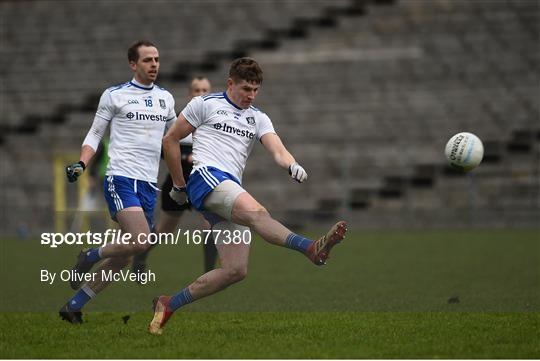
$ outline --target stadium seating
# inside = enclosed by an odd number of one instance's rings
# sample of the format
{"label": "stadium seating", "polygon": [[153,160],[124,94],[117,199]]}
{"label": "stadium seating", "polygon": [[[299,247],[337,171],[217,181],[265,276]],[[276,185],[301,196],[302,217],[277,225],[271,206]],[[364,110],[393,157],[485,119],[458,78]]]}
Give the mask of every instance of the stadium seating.
{"label": "stadium seating", "polygon": [[22,116],[30,114],[51,113],[59,103],[81,103],[85,93],[94,93],[111,85],[124,82],[130,74],[125,53],[128,46],[137,38],[153,39],[161,50],[162,74],[171,74],[176,63],[182,60],[202,61],[205,53],[231,50],[236,42],[259,39],[263,30],[271,28],[279,29],[289,26],[295,14],[313,16],[329,3],[324,1],[299,1],[269,1],[259,2],[223,0],[195,1],[153,1],[150,11],[147,1],[133,1],[127,3],[102,0],[91,2],[64,2],[50,1],[4,2],[0,4],[3,16],[6,22],[3,49],[13,54],[16,61],[11,62],[10,71],[5,74],[6,87],[10,89],[6,94],[4,117],[6,121],[15,122],[20,121]]}
{"label": "stadium seating", "polygon": [[[485,164],[470,177],[477,178],[477,189],[451,178],[445,188],[438,185],[439,179],[444,179],[442,149],[451,135],[463,130],[474,132],[486,140],[509,142],[515,129],[530,129],[533,133],[538,131],[539,103],[535,98],[539,90],[538,55],[538,10],[538,3],[521,4],[487,1],[479,2],[403,1],[387,7],[368,6],[366,18],[341,18],[338,33],[320,30],[301,43],[290,41],[284,44],[278,53],[260,52],[255,55],[262,63],[270,79],[258,101],[262,109],[280,108],[278,117],[272,116],[288,144],[302,143],[292,150],[311,172],[311,179],[322,180],[305,185],[322,198],[320,187],[350,203],[353,194],[370,194],[370,208],[348,215],[364,226],[379,226],[383,224],[398,224],[402,226],[426,226],[425,216],[418,216],[423,208],[438,215],[438,226],[473,223],[468,219],[453,222],[459,209],[469,212],[477,208],[480,213],[489,215],[478,221],[485,225],[509,224],[512,212],[529,214],[529,226],[537,223],[538,211],[538,194],[538,140],[531,140],[532,150],[519,160],[510,152],[504,152],[504,162],[491,165]],[[430,189],[415,190],[413,183],[416,167],[424,164],[436,165]],[[515,162],[522,163],[530,183],[522,184],[507,173]],[[487,193],[490,187],[501,190],[514,189],[500,197],[505,211],[494,206]],[[291,191],[287,197],[294,205],[302,202],[302,192]],[[366,179],[379,178],[381,191],[365,185]],[[314,144],[326,150],[321,154],[305,144]],[[274,97],[281,87],[294,90]],[[399,182],[384,183],[392,176],[398,176]],[[281,207],[281,200],[275,198],[274,207]],[[298,54],[298,61],[291,64],[289,60]],[[378,211],[379,220],[368,217]],[[448,187],[454,188],[462,193],[449,192]],[[412,214],[412,222],[404,213]],[[450,199],[462,200],[453,204]]]}
{"label": "stadium seating", "polygon": [[[159,45],[162,62],[161,83],[175,95],[179,110],[184,102],[187,75],[204,72],[218,89],[224,84],[226,67],[231,56],[244,53],[258,58],[265,72],[264,86],[256,105],[269,114],[285,144],[310,173],[310,180],[302,186],[289,181],[286,174],[270,167],[271,160],[259,146],[255,148],[244,177],[247,188],[273,212],[284,219],[293,214],[295,225],[318,220],[317,215],[326,217],[343,215],[362,227],[532,226],[539,215],[538,195],[539,163],[538,123],[540,111],[537,96],[539,88],[538,1],[453,0],[363,1],[207,1],[199,2],[153,1],[151,13],[146,2],[66,2],[48,1],[0,2],[0,9],[6,21],[2,50],[15,55],[9,71],[3,74],[1,129],[11,131],[0,147],[3,189],[9,189],[3,203],[6,220],[0,233],[13,233],[30,213],[36,221],[27,222],[33,233],[50,227],[54,200],[52,160],[56,153],[76,153],[90,123],[99,93],[107,86],[125,81],[130,74],[125,62],[125,50],[135,38],[150,38]],[[445,169],[441,150],[452,134],[465,130],[471,131],[486,141],[486,154],[493,157],[468,177],[454,176]],[[516,151],[522,144],[531,146],[528,151]],[[524,140],[519,131],[529,134]]]}

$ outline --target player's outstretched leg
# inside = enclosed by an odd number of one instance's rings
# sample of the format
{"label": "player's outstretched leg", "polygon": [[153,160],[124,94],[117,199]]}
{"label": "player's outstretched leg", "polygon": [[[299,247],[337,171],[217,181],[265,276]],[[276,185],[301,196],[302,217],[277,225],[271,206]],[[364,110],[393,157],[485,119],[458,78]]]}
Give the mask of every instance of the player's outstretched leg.
{"label": "player's outstretched leg", "polygon": [[249,193],[243,192],[236,198],[232,212],[232,216],[233,222],[247,226],[251,228],[267,241],[273,244],[296,250],[304,254],[316,265],[324,265],[329,256],[331,249],[345,238],[345,234],[347,230],[347,225],[345,221],[338,222],[330,229],[328,233],[315,241],[304,237],[294,233],[273,218],[263,206],[258,203]]}

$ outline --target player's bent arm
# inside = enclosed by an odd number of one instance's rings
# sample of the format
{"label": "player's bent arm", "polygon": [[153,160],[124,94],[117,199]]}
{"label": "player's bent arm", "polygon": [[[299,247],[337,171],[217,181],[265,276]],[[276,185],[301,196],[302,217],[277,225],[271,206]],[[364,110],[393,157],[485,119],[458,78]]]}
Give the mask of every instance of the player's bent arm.
{"label": "player's bent arm", "polygon": [[195,129],[192,125],[188,123],[184,116],[180,113],[176,121],[173,125],[167,132],[163,139],[163,145],[164,157],[172,178],[174,185],[180,187],[185,186],[185,182],[182,171],[181,162],[181,156],[179,144],[179,141],[192,133]]}
{"label": "player's bent arm", "polygon": [[266,133],[261,137],[261,141],[264,147],[270,152],[274,159],[277,164],[283,167],[288,169],[290,176],[296,181],[300,183],[304,182],[308,177],[307,173],[302,166],[299,165],[285,147],[282,142],[278,135],[274,133]]}

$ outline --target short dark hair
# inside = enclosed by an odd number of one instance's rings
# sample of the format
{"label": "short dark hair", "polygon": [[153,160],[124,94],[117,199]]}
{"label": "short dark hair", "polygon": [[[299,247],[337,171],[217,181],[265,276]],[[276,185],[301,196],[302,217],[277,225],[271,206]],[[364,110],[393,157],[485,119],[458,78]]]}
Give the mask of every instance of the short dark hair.
{"label": "short dark hair", "polygon": [[236,81],[245,80],[251,83],[262,84],[263,78],[263,72],[261,68],[257,62],[253,58],[247,57],[243,57],[234,60],[231,64],[229,72],[229,77]]}
{"label": "short dark hair", "polygon": [[151,41],[145,40],[138,40],[138,41],[131,45],[128,50],[127,54],[129,62],[134,61],[132,62],[137,62],[139,58],[139,55],[138,48],[142,46],[152,47],[156,47],[155,46]]}

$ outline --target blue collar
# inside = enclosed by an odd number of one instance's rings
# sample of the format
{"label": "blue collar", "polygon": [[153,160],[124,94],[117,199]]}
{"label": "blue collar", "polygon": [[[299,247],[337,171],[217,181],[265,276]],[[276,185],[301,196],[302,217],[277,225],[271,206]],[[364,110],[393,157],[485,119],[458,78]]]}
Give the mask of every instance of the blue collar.
{"label": "blue collar", "polygon": [[237,109],[242,111],[245,110],[239,107],[231,101],[228,97],[226,93],[226,91],[223,92],[224,97],[227,101],[229,103]]}
{"label": "blue collar", "polygon": [[152,90],[154,86],[153,82],[152,85],[149,87],[147,87],[141,84],[134,79],[133,78],[130,82],[131,85],[137,88],[144,90]]}

